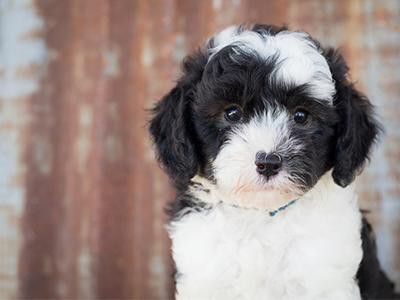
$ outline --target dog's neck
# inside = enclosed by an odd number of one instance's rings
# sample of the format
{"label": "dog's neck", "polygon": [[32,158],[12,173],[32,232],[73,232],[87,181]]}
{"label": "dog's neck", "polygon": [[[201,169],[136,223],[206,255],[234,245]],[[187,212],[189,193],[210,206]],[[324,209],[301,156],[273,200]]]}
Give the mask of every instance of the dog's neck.
{"label": "dog's neck", "polygon": [[331,175],[331,171],[324,174],[314,187],[303,195],[299,195],[291,194],[274,190],[264,190],[248,191],[240,193],[232,193],[226,192],[219,188],[217,184],[203,177],[197,175],[192,180],[192,184],[189,189],[189,193],[195,198],[210,205],[223,204],[231,205],[243,208],[264,210],[271,213],[277,212],[287,208],[295,202],[308,202],[316,200],[319,201],[328,201],[334,198],[338,195],[347,195],[354,194],[354,189],[353,185],[343,188],[335,184]]}

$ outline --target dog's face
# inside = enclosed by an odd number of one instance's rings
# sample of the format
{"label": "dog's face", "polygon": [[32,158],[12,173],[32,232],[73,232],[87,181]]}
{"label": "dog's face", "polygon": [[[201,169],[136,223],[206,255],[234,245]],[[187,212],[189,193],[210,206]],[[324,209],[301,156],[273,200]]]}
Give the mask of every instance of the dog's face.
{"label": "dog's face", "polygon": [[341,56],[333,49],[325,50],[306,34],[272,26],[256,25],[251,28],[231,27],[211,38],[204,48],[186,59],[183,68],[184,74],[174,89],[158,103],[150,128],[160,160],[178,188],[185,188],[193,176],[200,175],[213,181],[222,191],[230,193],[243,193],[255,191],[278,191],[298,196],[311,189],[322,175],[332,168],[335,182],[344,187],[352,181],[366,159],[378,130],[369,101],[353,88],[347,79],[347,67]]}

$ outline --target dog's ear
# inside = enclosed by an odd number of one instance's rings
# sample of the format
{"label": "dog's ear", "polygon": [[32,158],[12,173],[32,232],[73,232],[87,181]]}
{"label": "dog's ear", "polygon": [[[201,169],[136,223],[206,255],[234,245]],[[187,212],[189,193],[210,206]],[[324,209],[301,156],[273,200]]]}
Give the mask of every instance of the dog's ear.
{"label": "dog's ear", "polygon": [[375,141],[380,131],[380,126],[374,116],[374,108],[366,96],[357,91],[354,86],[348,79],[348,68],[341,54],[337,50],[329,49],[324,53],[330,67],[333,77],[335,81],[336,93],[334,100],[334,105],[339,117],[336,129],[336,145],[333,170],[332,175],[335,182],[340,186],[345,187],[351,183],[359,172],[361,172],[364,163],[368,160],[371,147]]}
{"label": "dog's ear", "polygon": [[153,110],[153,117],[150,123],[150,130],[155,146],[158,159],[164,167],[165,170],[178,188],[184,187],[197,172],[199,167],[199,149],[195,148],[196,135],[193,124],[192,105],[196,85],[201,79],[202,73],[207,60],[206,55],[200,51],[192,56],[185,58],[183,65],[183,75],[178,81],[175,87],[157,103]]}

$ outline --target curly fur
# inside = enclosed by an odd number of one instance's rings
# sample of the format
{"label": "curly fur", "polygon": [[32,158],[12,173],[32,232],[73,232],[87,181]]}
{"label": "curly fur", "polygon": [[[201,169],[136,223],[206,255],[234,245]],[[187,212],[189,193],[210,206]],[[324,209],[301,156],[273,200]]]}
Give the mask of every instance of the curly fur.
{"label": "curly fur", "polygon": [[[380,130],[371,102],[348,80],[348,67],[339,52],[332,48],[324,48],[306,33],[289,31],[286,27],[259,25],[231,27],[213,36],[200,50],[186,58],[183,65],[183,73],[176,85],[154,108],[150,128],[158,158],[177,189],[177,197],[169,208],[171,219],[169,229],[176,268],[177,299],[360,299],[395,298],[394,288],[380,267],[371,228],[359,211],[352,183],[368,159],[371,147],[377,139]],[[282,159],[282,166],[277,175],[266,177],[256,172],[253,159],[259,151],[278,154]],[[225,109],[233,104],[244,112],[239,122],[233,123],[226,118]],[[285,204],[291,197],[297,197],[297,203],[272,218],[267,212]],[[306,123],[295,122],[294,115],[300,109],[308,113]]]}

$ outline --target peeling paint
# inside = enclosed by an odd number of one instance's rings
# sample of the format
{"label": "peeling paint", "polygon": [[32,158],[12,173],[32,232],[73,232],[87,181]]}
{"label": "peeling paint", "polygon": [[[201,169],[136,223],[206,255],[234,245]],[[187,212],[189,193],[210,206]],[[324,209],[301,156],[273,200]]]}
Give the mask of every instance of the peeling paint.
{"label": "peeling paint", "polygon": [[16,298],[18,293],[18,254],[21,242],[19,223],[21,218],[25,195],[25,191],[21,180],[24,170],[21,160],[24,127],[29,123],[29,116],[26,110],[27,98],[38,89],[41,76],[46,64],[47,53],[44,41],[36,33],[43,31],[43,22],[35,10],[32,1],[25,0],[5,0],[0,2],[0,246],[0,294],[0,298]]}
{"label": "peeling paint", "polygon": [[113,48],[108,49],[103,52],[105,62],[104,75],[111,78],[115,78],[119,75],[120,71],[119,61],[119,57],[117,48],[113,47]]}
{"label": "peeling paint", "polygon": [[146,39],[144,43],[143,44],[142,55],[141,60],[144,67],[148,67],[147,68],[152,66],[154,60],[154,56],[153,49],[149,43],[150,42]]}
{"label": "peeling paint", "polygon": [[43,175],[48,175],[51,173],[52,169],[52,152],[50,143],[45,139],[41,139],[39,135],[36,139],[35,147],[33,150],[33,154],[34,162],[36,165],[38,171]]}
{"label": "peeling paint", "polygon": [[186,42],[185,40],[185,36],[181,34],[180,34],[176,36],[175,41],[174,49],[173,53],[173,57],[174,61],[178,64],[182,61],[187,53],[187,50],[185,46]]}
{"label": "peeling paint", "polygon": [[89,105],[82,104],[79,108],[79,120],[78,135],[76,139],[76,155],[78,158],[78,163],[82,172],[86,166],[86,163],[90,154],[91,149],[92,145],[91,139],[91,135],[93,123],[93,110]]}
{"label": "peeling paint", "polygon": [[222,5],[222,0],[213,0],[212,3],[213,8],[215,11],[219,11],[221,9]]}
{"label": "peeling paint", "polygon": [[28,96],[37,90],[40,76],[40,72],[31,76],[18,76],[20,71],[34,65],[38,66],[42,66],[46,63],[47,53],[45,45],[43,40],[34,36],[28,36],[32,32],[40,32],[43,28],[43,21],[38,16],[31,0],[2,0],[0,4],[0,68],[2,76],[0,78],[0,98],[12,100],[19,97]]}

